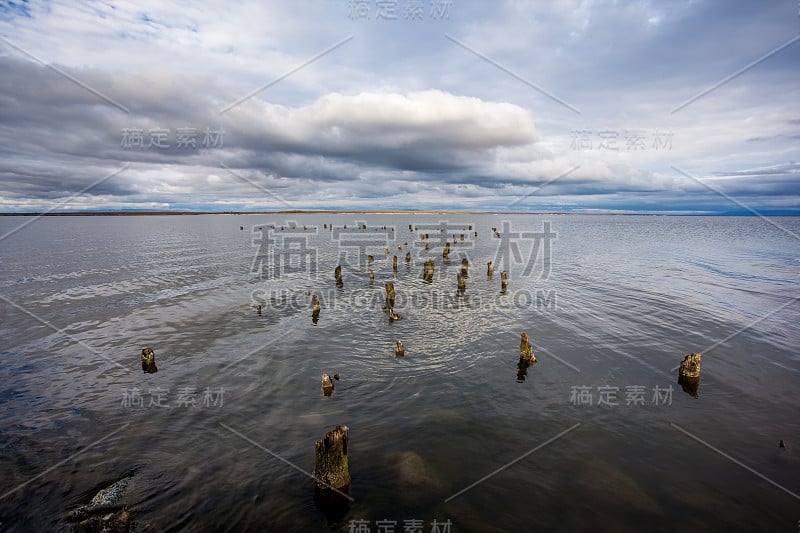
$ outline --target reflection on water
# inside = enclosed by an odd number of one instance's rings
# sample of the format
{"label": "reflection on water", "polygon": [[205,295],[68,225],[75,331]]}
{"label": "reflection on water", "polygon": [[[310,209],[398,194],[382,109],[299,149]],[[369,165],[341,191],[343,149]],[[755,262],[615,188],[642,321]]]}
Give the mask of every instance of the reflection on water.
{"label": "reflection on water", "polygon": [[[797,283],[800,243],[758,218],[474,215],[284,215],[278,216],[112,217],[44,217],[3,241],[0,294],[38,319],[1,300],[0,523],[10,530],[52,530],[99,491],[135,470],[122,501],[140,524],[158,530],[346,530],[350,520],[395,520],[400,531],[405,520],[452,521],[453,531],[592,530],[781,530],[797,519],[797,499],[716,452],[711,445],[797,495],[800,467],[788,453],[776,458],[776,442],[800,443],[795,395],[800,377]],[[353,502],[330,508],[315,500],[313,481],[288,463],[309,471],[314,465],[314,441],[340,423],[350,427],[349,464]],[[290,230],[315,254],[316,277],[296,262],[276,277],[259,268],[262,231],[275,225],[274,236]],[[626,387],[674,387],[674,366],[689,352],[703,353],[703,393],[684,379],[670,402],[626,402]],[[539,232],[548,219],[556,235],[546,267],[538,254],[531,275],[522,275],[533,244],[520,240],[509,265],[498,251],[506,219],[512,232]],[[358,257],[359,244],[344,248],[331,226],[380,228],[387,240]],[[570,391],[578,387],[618,389],[617,401],[576,405]],[[529,332],[538,360],[534,368],[520,362],[519,331]],[[448,219],[450,255],[445,261],[438,229],[408,230],[408,225],[437,225]],[[487,264],[487,275],[473,271],[459,292],[457,278],[465,258],[472,265]],[[139,372],[143,347],[152,347],[158,373]],[[319,394],[321,374],[341,374],[332,395]],[[404,320],[391,321],[385,308],[387,282],[395,289],[392,309]],[[0,217],[0,234],[25,221],[15,217]],[[800,219],[783,218],[780,224],[798,233]],[[454,498],[447,499],[486,476],[484,481]],[[398,338],[409,350],[397,357]],[[393,249],[405,266],[395,269]],[[673,422],[701,440],[675,430]],[[552,440],[580,421],[578,429]]]}

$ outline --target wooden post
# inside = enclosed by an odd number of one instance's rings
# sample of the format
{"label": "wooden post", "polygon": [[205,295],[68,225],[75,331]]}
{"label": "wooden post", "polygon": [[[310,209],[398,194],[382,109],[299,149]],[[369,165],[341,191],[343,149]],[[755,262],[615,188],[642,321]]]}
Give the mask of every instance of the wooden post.
{"label": "wooden post", "polygon": [[348,451],[349,429],[345,426],[340,425],[324,435],[323,439],[316,441],[315,446],[315,461],[314,476],[317,488],[323,490],[340,489],[348,487],[351,481],[348,465]]}
{"label": "wooden post", "polygon": [[323,392],[325,396],[330,396],[333,392],[334,388],[334,384],[332,379],[327,373],[323,373],[322,378],[322,386]]}
{"label": "wooden post", "polygon": [[387,306],[390,310],[393,309],[395,302],[395,290],[392,282],[386,282],[385,285],[386,297],[385,301]]}
{"label": "wooden post", "polygon": [[520,350],[520,359],[526,362],[531,363],[536,363],[536,358],[533,352],[529,337],[526,333],[521,333]]}
{"label": "wooden post", "polygon": [[151,347],[147,347],[142,350],[141,356],[141,360],[142,368],[145,373],[156,373],[158,370],[155,361],[154,351]]}
{"label": "wooden post", "polygon": [[701,355],[697,353],[686,355],[680,365],[678,382],[681,386],[683,391],[696,398],[698,396],[698,392],[700,377],[700,371]]}
{"label": "wooden post", "polygon": [[341,288],[343,286],[342,269],[340,265],[338,265],[335,269],[334,273],[337,287]]}

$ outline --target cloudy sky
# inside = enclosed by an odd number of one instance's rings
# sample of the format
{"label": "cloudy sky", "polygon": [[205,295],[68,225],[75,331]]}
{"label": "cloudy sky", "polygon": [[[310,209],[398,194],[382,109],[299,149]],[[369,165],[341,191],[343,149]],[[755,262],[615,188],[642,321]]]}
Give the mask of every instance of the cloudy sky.
{"label": "cloudy sky", "polygon": [[38,2],[0,1],[0,211],[136,210],[439,209],[517,211],[800,214],[800,6],[796,0],[707,1],[699,0],[622,1],[310,0],[219,2]]}

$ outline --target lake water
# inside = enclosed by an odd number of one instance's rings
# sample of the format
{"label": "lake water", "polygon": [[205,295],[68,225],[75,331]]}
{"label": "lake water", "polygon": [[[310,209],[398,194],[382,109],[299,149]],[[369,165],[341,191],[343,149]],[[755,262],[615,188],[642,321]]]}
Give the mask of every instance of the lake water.
{"label": "lake water", "polygon": [[[66,514],[127,472],[136,472],[124,499],[141,528],[157,531],[347,531],[350,521],[363,520],[373,532],[386,519],[400,532],[409,521],[451,523],[450,531],[797,531],[800,514],[800,361],[799,218],[774,218],[775,226],[760,218],[539,215],[351,215],[43,217],[2,240],[1,245],[0,530],[39,531],[59,529]],[[338,513],[315,505],[312,479],[314,442],[339,423],[349,427],[350,505]],[[702,352],[702,376],[696,398],[681,389],[675,367],[690,352]],[[519,332],[529,333],[538,362],[518,376]],[[382,306],[384,281],[394,282],[401,321],[390,322]],[[432,284],[421,279],[425,231],[437,266]],[[158,373],[144,374],[138,356],[146,345],[155,350]],[[443,264],[439,224],[445,221],[452,248],[449,267]],[[471,261],[465,294],[455,289],[462,254]],[[322,372],[341,374],[333,395],[324,397],[320,384]],[[1,217],[0,236],[27,221],[22,217]],[[375,258],[372,286],[357,241]],[[315,324],[307,291],[320,295],[322,310]],[[332,270],[343,263],[343,288],[336,288]],[[509,270],[508,291],[500,295],[500,270]],[[406,345],[405,357],[395,357],[394,344],[399,339]],[[497,265],[493,278],[485,272],[489,259]],[[398,272],[392,272],[391,256],[399,255]],[[409,223],[434,228],[409,232]],[[259,244],[259,226],[271,242]],[[352,232],[363,221],[368,231]]]}

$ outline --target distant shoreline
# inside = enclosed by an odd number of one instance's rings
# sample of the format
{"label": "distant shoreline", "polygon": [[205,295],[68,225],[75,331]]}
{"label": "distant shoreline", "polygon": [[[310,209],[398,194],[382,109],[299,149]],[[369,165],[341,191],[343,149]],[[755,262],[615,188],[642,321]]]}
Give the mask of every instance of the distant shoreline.
{"label": "distant shoreline", "polygon": [[[284,211],[252,212],[199,212],[187,211],[183,212],[169,211],[125,211],[95,212],[10,212],[0,212],[0,217],[80,216],[84,217],[101,216],[199,216],[204,215],[227,216],[248,216],[301,215],[465,215],[536,215],[559,216],[695,216],[700,217],[717,216],[724,217],[757,216],[750,214],[724,213],[692,214],[657,213],[587,213],[565,212],[514,212],[474,211],[448,211],[444,210],[422,211],[388,210],[369,210],[365,211],[353,210],[341,211],[319,210],[288,210]],[[800,216],[799,214],[770,214],[764,216],[777,217],[781,216],[794,217]]]}

